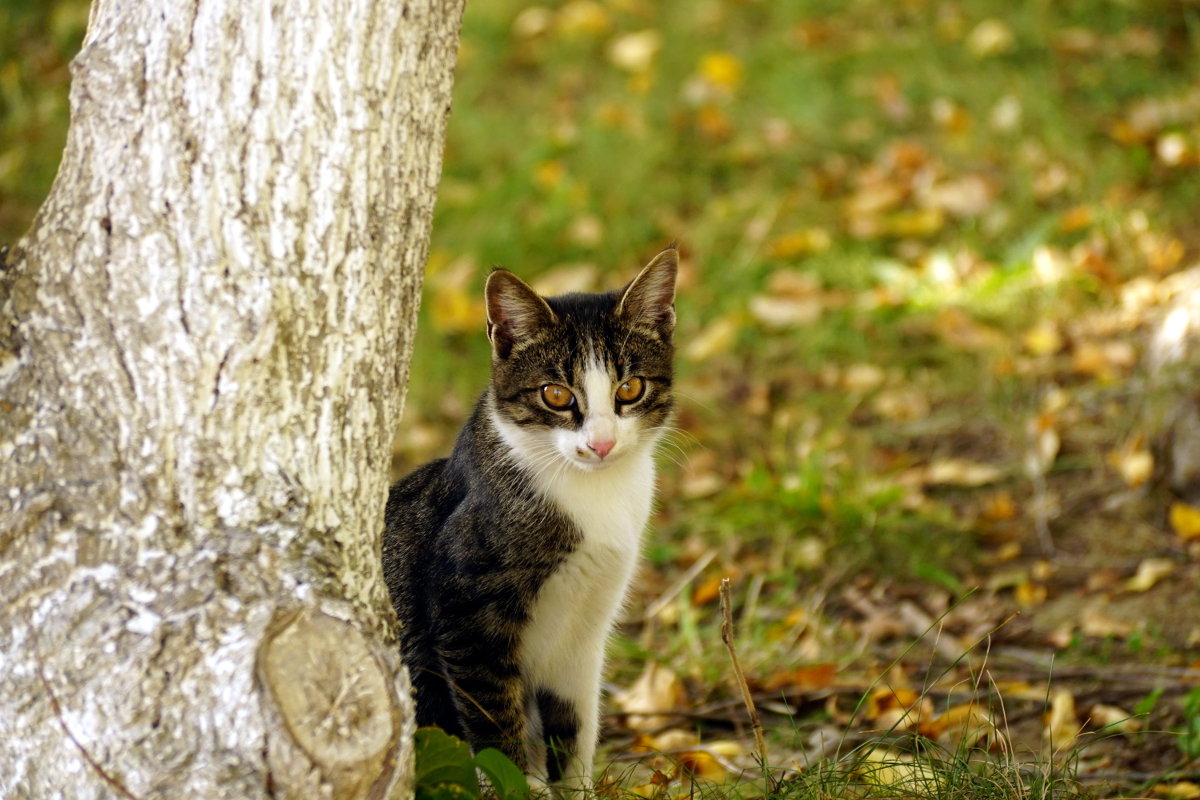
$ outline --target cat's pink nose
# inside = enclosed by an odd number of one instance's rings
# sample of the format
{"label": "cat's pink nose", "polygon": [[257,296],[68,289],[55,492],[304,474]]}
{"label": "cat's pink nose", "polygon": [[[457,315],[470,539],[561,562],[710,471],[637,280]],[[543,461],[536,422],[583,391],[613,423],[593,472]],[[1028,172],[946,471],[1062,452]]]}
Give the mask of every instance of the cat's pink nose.
{"label": "cat's pink nose", "polygon": [[606,457],[609,452],[613,449],[615,442],[613,441],[589,441],[587,446],[601,458]]}

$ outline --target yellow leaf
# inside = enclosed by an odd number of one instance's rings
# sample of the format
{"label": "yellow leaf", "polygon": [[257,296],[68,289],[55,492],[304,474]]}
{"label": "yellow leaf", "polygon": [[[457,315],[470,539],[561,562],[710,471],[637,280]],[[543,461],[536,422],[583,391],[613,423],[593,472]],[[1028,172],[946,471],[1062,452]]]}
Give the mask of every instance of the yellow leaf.
{"label": "yellow leaf", "polygon": [[807,228],[788,232],[781,235],[772,240],[768,246],[768,253],[775,258],[790,259],[823,251],[829,248],[832,242],[830,234],[824,228]]}
{"label": "yellow leaf", "polygon": [[735,90],[741,82],[743,74],[743,66],[738,58],[727,52],[713,52],[703,56],[700,63],[700,74],[710,85],[729,91]]}
{"label": "yellow leaf", "polygon": [[1024,608],[1031,608],[1044,603],[1048,595],[1048,591],[1045,585],[1026,580],[1017,584],[1014,590],[1014,596],[1017,603]]}
{"label": "yellow leaf", "polygon": [[1171,505],[1169,513],[1169,520],[1172,527],[1179,536],[1186,540],[1200,539],[1200,509],[1182,502],[1176,502]]}
{"label": "yellow leaf", "polygon": [[1160,797],[1169,800],[1200,800],[1200,784],[1189,781],[1182,781],[1172,784],[1160,784],[1155,786],[1152,791],[1153,797]]}
{"label": "yellow leaf", "polygon": [[557,16],[557,26],[560,32],[567,35],[598,35],[607,31],[611,23],[610,13],[603,4],[589,0],[571,0],[560,9]]}
{"label": "yellow leaf", "polygon": [[1144,592],[1150,589],[1160,580],[1175,570],[1175,564],[1171,559],[1163,558],[1148,558],[1141,561],[1134,576],[1129,579],[1124,585],[1125,591],[1138,592]]}
{"label": "yellow leaf", "polygon": [[1154,464],[1154,459],[1152,454],[1146,446],[1143,436],[1138,435],[1118,449],[1109,452],[1107,459],[1108,463],[1117,470],[1129,487],[1137,487],[1147,482],[1153,474]]}
{"label": "yellow leaf", "polygon": [[968,703],[954,706],[930,721],[921,725],[919,731],[923,736],[944,741],[957,741],[969,748],[983,739],[1000,736],[990,715],[976,704]]}
{"label": "yellow leaf", "polygon": [[1027,351],[1036,356],[1045,356],[1052,355],[1060,351],[1063,346],[1063,339],[1054,322],[1048,320],[1044,320],[1028,330],[1022,337],[1022,343]]}
{"label": "yellow leaf", "polygon": [[727,776],[727,771],[714,754],[705,750],[692,750],[681,753],[678,757],[678,764],[685,772],[693,776],[712,781],[724,781]]}
{"label": "yellow leaf", "polygon": [[1054,692],[1051,698],[1051,708],[1046,717],[1044,732],[1046,743],[1052,753],[1065,753],[1073,747],[1077,738],[1080,728],[1076,715],[1074,698],[1070,691],[1060,688]]}
{"label": "yellow leaf", "polygon": [[550,191],[558,187],[566,173],[566,168],[562,161],[553,159],[541,162],[535,166],[533,178],[535,183],[545,191]]}

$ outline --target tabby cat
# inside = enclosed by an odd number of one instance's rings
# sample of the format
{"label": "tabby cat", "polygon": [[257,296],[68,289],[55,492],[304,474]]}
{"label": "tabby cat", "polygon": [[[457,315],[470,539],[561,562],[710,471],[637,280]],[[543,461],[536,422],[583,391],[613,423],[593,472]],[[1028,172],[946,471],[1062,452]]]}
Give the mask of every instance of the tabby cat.
{"label": "tabby cat", "polygon": [[497,747],[529,774],[546,781],[588,785],[598,731],[600,682],[606,642],[635,568],[641,535],[651,509],[655,478],[652,453],[672,410],[674,302],[677,256],[674,246],[662,251],[624,288],[610,292],[542,298],[511,272],[495,270],[486,283],[487,332],[492,348],[491,382],[458,437],[451,456],[425,464],[390,488],[382,563],[391,598],[402,623],[402,654],[415,688],[418,725],[436,725],[469,741],[474,748]]}

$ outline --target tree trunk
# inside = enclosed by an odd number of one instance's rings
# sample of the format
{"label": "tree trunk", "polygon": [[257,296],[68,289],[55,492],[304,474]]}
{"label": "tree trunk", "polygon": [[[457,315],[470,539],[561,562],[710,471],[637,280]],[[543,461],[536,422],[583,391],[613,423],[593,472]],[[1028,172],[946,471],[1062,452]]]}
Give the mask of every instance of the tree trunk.
{"label": "tree trunk", "polygon": [[399,418],[448,109],[462,0],[154,0],[95,0],[87,36],[73,66],[72,123],[62,165],[48,200],[0,276],[0,798],[404,797],[410,794],[412,713],[378,556],[393,427]]}

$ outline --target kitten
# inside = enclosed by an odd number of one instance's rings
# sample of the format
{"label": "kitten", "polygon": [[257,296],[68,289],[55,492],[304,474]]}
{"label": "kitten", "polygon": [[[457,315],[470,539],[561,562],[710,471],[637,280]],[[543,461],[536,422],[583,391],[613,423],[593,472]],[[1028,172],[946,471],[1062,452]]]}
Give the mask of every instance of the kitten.
{"label": "kitten", "polygon": [[674,302],[677,256],[674,245],[658,254],[627,287],[612,292],[542,298],[509,271],[493,271],[486,284],[487,333],[493,349],[491,382],[459,436],[450,457],[425,464],[390,488],[382,559],[386,581],[402,625],[402,655],[415,688],[418,725],[434,725],[468,740],[474,748],[497,747],[528,774],[552,782],[589,783],[598,730],[600,681],[606,642],[633,574],[654,491],[653,451],[672,410]]}

